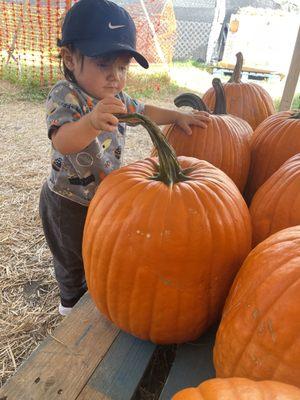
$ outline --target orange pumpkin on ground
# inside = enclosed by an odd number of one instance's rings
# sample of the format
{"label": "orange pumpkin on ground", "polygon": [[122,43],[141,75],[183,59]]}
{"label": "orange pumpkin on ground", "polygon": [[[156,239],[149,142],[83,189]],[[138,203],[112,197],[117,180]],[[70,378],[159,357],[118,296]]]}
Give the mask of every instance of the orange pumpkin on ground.
{"label": "orange pumpkin on ground", "polygon": [[256,129],[251,139],[251,161],[248,180],[245,191],[245,196],[249,203],[257,190],[286,160],[300,152],[300,110],[296,111],[283,111],[269,117]]}
{"label": "orange pumpkin on ground", "polygon": [[[226,99],[226,106],[228,114],[236,115],[249,123],[254,130],[263,120],[264,120],[269,116],[275,113],[275,110],[272,98],[264,88],[257,84],[253,83],[245,83],[241,81],[241,75],[243,63],[243,58],[242,53],[236,53],[237,61],[233,73],[229,81],[223,85]],[[209,108],[213,109],[215,104],[215,93],[212,87],[203,95],[203,100]]]}
{"label": "orange pumpkin on ground", "polygon": [[211,379],[204,382],[195,388],[188,388],[181,391],[171,398],[173,400],[300,400],[300,391],[297,387],[279,382],[271,381],[254,381],[244,378],[232,377],[234,378],[220,379]]}
{"label": "orange pumpkin on ground", "polygon": [[84,233],[83,246],[84,265],[89,292],[99,310],[120,328],[140,338],[159,343],[178,343],[196,339],[219,317],[231,284],[238,269],[250,250],[251,242],[251,225],[249,212],[241,194],[231,180],[221,171],[205,161],[183,157],[178,160],[160,130],[144,116],[134,115],[118,116],[119,120],[133,125],[141,122],[146,127],[159,151],[159,166],[156,159],[148,159],[131,164],[111,173],[101,183],[89,207]]}
{"label": "orange pumpkin on ground", "polygon": [[296,386],[300,386],[300,314],[299,310],[300,298],[300,226],[280,230],[265,240],[253,249],[244,262],[235,280],[225,305],[221,322],[217,333],[214,351],[214,361],[217,377],[245,377],[256,380],[273,380],[287,383]]}
{"label": "orange pumpkin on ground", "polygon": [[[175,125],[170,125],[164,129],[164,133],[170,143],[178,156],[183,156],[194,157],[205,160],[219,168],[230,177],[242,192],[247,180],[250,163],[250,138],[253,132],[248,123],[235,116],[227,115],[223,90],[219,79],[215,78],[212,82],[217,93],[217,103],[214,112],[211,116],[211,121],[205,129],[197,126],[192,126],[192,135],[189,136],[183,133],[181,128]],[[188,93],[178,96],[174,101],[178,107],[185,106],[190,106],[198,110],[209,111],[201,99],[197,95]],[[156,149],[152,153],[152,155],[157,155]]]}
{"label": "orange pumpkin on ground", "polygon": [[254,246],[265,239],[272,234],[278,231],[291,226],[300,225],[300,154],[298,154],[284,163],[257,191],[252,200],[250,208],[250,212],[253,230],[253,244]]}

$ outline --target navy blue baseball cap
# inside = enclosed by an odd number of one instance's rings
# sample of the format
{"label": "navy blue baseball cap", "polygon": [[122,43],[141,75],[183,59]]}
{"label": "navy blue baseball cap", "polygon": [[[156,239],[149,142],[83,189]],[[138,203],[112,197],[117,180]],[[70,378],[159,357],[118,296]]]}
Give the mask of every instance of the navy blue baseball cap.
{"label": "navy blue baseball cap", "polygon": [[148,61],[140,53],[136,51],[136,28],[134,22],[129,14],[125,9],[110,1],[106,0],[80,0],[67,11],[62,28],[62,38],[58,40],[58,46],[61,47],[71,43],[84,55],[90,57],[99,56],[103,56],[110,53],[127,52],[132,55],[139,64],[145,68],[149,67]]}

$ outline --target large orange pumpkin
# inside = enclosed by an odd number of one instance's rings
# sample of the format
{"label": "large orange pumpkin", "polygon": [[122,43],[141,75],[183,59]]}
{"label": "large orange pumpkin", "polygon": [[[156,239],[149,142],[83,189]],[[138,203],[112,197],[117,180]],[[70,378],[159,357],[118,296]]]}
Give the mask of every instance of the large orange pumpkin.
{"label": "large orange pumpkin", "polygon": [[[234,116],[226,114],[226,108],[224,95],[221,84],[219,79],[215,78],[212,82],[217,93],[217,103],[214,112],[211,116],[211,121],[205,129],[197,126],[192,126],[192,135],[189,136],[183,133],[181,128],[175,125],[170,125],[164,129],[164,133],[168,140],[175,150],[177,156],[183,156],[194,157],[208,161],[226,173],[234,182],[241,192],[246,184],[250,162],[250,138],[252,134],[252,130],[248,123]],[[197,95],[193,94],[184,94],[176,98],[174,102],[178,106],[190,106],[195,109],[208,111],[205,105]],[[156,151],[151,154],[156,156]]]}
{"label": "large orange pumpkin", "polygon": [[251,163],[249,172],[249,176],[245,192],[245,196],[249,203],[257,190],[283,163],[291,157],[300,152],[300,110],[296,111],[283,111],[269,117],[256,129],[251,139]]}
{"label": "large orange pumpkin", "polygon": [[298,386],[300,385],[300,314],[299,310],[300,298],[300,226],[280,230],[261,243],[249,254],[239,272],[230,291],[223,313],[222,320],[218,330],[214,350],[214,361],[217,377],[232,377],[237,376],[257,380],[275,380]]}
{"label": "large orange pumpkin", "polygon": [[188,388],[181,391],[171,398],[173,400],[300,400],[300,391],[297,387],[279,382],[271,381],[263,381],[257,382],[244,378],[232,377],[234,378],[221,379],[217,378],[208,380],[202,383],[196,388]]}
{"label": "large orange pumpkin", "polygon": [[278,231],[291,226],[300,225],[300,154],[298,154],[284,163],[257,191],[252,200],[250,208],[250,212],[253,230],[253,245],[257,244],[272,234]]}
{"label": "large orange pumpkin", "polygon": [[152,125],[146,117],[134,114],[120,117],[122,121],[132,124],[143,123],[149,131],[159,151],[159,167],[155,158],[147,159],[124,167],[108,175],[100,185],[90,205],[84,230],[83,251],[84,264],[89,292],[99,310],[120,328],[140,338],[159,343],[177,343],[195,339],[199,336],[219,317],[234,276],[251,247],[251,224],[248,209],[238,189],[224,173],[207,162],[185,157],[179,158],[179,163],[158,127]]}
{"label": "large orange pumpkin", "polygon": [[[254,130],[263,121],[269,116],[275,113],[275,110],[272,99],[265,89],[259,85],[254,83],[245,83],[241,81],[241,74],[243,63],[243,57],[241,52],[236,54],[237,60],[233,73],[229,81],[223,85],[226,98],[226,105],[228,113],[238,116],[248,122]],[[203,95],[203,100],[209,108],[213,109],[215,102],[215,93],[213,88],[211,88]]]}

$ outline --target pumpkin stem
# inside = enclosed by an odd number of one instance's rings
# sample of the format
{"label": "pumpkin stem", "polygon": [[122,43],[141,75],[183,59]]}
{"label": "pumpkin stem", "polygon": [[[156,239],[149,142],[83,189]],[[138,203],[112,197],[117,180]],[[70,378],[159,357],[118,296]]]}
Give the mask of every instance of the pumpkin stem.
{"label": "pumpkin stem", "polygon": [[234,68],[233,72],[228,82],[229,83],[241,83],[241,76],[243,64],[243,56],[241,52],[238,52],[236,55],[236,60],[237,58],[236,64]]}
{"label": "pumpkin stem", "polygon": [[183,93],[175,98],[174,100],[174,104],[179,108],[180,107],[187,106],[191,107],[196,110],[210,112],[210,111],[206,105],[203,101],[198,95],[191,93]]}
{"label": "pumpkin stem", "polygon": [[223,114],[227,114],[226,107],[226,101],[223,86],[220,79],[218,78],[214,78],[212,82],[213,87],[215,92],[215,98],[216,98],[214,111],[213,114],[218,115]]}
{"label": "pumpkin stem", "polygon": [[158,173],[149,179],[160,181],[170,186],[178,182],[189,180],[190,178],[184,174],[191,172],[191,168],[182,170],[179,164],[174,150],[168,142],[158,126],[147,117],[138,113],[133,113],[129,114],[115,114],[120,122],[124,122],[131,126],[142,125],[148,132],[153,144],[157,151],[159,160],[159,164],[157,165]]}

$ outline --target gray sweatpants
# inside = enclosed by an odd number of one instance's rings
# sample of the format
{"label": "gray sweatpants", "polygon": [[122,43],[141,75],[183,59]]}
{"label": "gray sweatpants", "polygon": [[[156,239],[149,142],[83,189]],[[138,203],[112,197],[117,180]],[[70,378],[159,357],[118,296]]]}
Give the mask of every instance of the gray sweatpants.
{"label": "gray sweatpants", "polygon": [[45,181],[42,188],[39,207],[40,215],[46,240],[53,256],[53,261],[55,274],[59,287],[62,305],[66,307],[72,307],[87,290],[84,273],[82,254],[82,242],[83,230],[87,212],[87,208],[63,197],[51,191]]}

